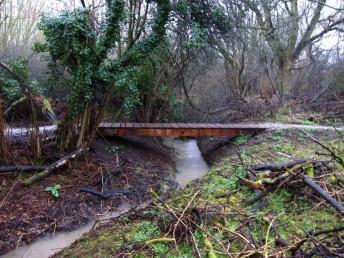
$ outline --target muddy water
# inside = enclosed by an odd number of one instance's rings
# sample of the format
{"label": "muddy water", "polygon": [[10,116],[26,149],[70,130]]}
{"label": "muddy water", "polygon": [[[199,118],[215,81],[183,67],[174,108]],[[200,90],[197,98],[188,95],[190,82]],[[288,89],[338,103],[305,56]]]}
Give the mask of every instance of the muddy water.
{"label": "muddy water", "polygon": [[[108,219],[118,217],[128,212],[132,207],[125,205],[112,212],[110,212],[100,216],[95,220],[84,226],[79,229],[69,232],[61,232],[57,233],[53,236],[48,236],[38,240],[29,245],[20,247],[0,257],[2,258],[47,258],[52,255],[67,247],[72,243],[81,238],[83,234],[91,231],[95,224],[99,225],[107,221]],[[176,178],[177,183],[183,188],[191,181],[203,177],[208,172],[208,167],[202,156],[195,140],[189,140],[185,141],[171,138],[164,139],[164,143],[175,150],[175,160],[177,172]]]}
{"label": "muddy water", "polygon": [[90,232],[95,225],[100,225],[107,222],[111,218],[115,218],[120,216],[128,212],[132,208],[128,205],[123,205],[115,211],[100,215],[97,219],[78,229],[70,232],[59,232],[52,236],[47,236],[36,241],[29,245],[22,246],[0,257],[3,258],[47,258],[63,249],[67,247],[72,243],[81,238],[84,233]]}
{"label": "muddy water", "polygon": [[164,139],[164,143],[175,150],[175,162],[177,171],[176,178],[177,183],[183,188],[190,182],[196,179],[201,178],[207,174],[209,168],[202,156],[197,144],[197,141],[193,139],[191,140],[183,140],[171,138]]}

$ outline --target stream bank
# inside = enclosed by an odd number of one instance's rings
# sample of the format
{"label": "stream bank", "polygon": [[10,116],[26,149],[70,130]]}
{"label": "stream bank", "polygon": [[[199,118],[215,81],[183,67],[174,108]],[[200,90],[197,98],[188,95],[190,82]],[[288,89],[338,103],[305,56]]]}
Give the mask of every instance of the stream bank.
{"label": "stream bank", "polygon": [[[120,142],[124,142],[127,149],[129,143],[134,144],[136,148],[141,149],[144,145],[144,149],[153,152],[160,150],[160,153],[164,153],[165,159],[167,159],[171,165],[176,165],[176,172],[173,176],[176,184],[166,179],[164,183],[157,181],[157,185],[150,185],[150,189],[158,193],[163,198],[177,187],[181,189],[185,187],[189,182],[202,177],[206,174],[209,168],[203,159],[198,147],[196,139],[183,140],[172,138],[165,138],[159,143],[152,139],[138,138],[127,138],[116,141],[116,157],[111,157],[109,161],[114,160],[119,163],[119,151],[118,147]],[[140,200],[128,200],[128,198],[117,206],[108,206],[102,215],[98,215],[96,220],[92,218],[87,224],[75,229],[71,228],[70,232],[54,232],[53,237],[49,233],[46,237],[38,239],[31,244],[17,248],[3,257],[8,258],[23,257],[27,258],[48,257],[79,239],[83,234],[91,231],[105,223],[110,219],[114,219],[135,209],[142,209],[146,207],[151,203],[150,198],[150,194],[148,197]],[[96,141],[94,148],[97,154],[103,147],[103,142]],[[124,157],[122,153],[121,160],[125,159],[128,163],[132,164],[133,162],[127,159],[134,157]],[[143,170],[143,175],[150,172],[146,170]],[[142,185],[147,185],[147,182],[141,181]],[[142,178],[147,181],[147,174]],[[141,203],[140,207],[135,206],[137,203]],[[102,161],[106,161],[107,157],[103,157]],[[165,176],[166,173],[163,173],[159,176]],[[136,194],[142,194],[142,190]],[[147,193],[147,186],[142,186],[145,187]],[[148,159],[146,162],[149,163]]]}
{"label": "stream bank", "polygon": [[[84,157],[71,163],[45,179],[29,187],[22,187],[18,181],[30,176],[30,174],[15,175],[9,174],[0,176],[0,254],[4,254],[13,249],[58,232],[66,231],[73,235],[73,231],[88,224],[96,218],[111,211],[116,211],[124,204],[134,205],[145,202],[150,198],[149,189],[153,189],[163,195],[174,190],[177,186],[174,182],[175,169],[169,151],[156,143],[149,140],[140,144],[133,139],[129,140],[113,139],[97,139],[92,150]],[[110,177],[108,188],[132,191],[134,194],[115,196],[105,200],[89,194],[82,193],[78,190],[82,187],[90,187],[96,191],[102,191],[103,185],[99,184],[115,167],[120,167],[119,173]],[[53,197],[45,188],[60,185],[59,198]],[[16,152],[23,163],[31,159],[25,155],[25,148],[21,148]],[[50,163],[53,158],[53,150],[45,149],[46,162]]]}
{"label": "stream bank", "polygon": [[[319,158],[315,153],[322,148],[296,130],[270,132],[251,138],[244,137],[236,140],[233,144],[217,150],[211,158],[212,166],[206,176],[189,184],[165,202],[156,197],[154,205],[145,209],[127,214],[93,231],[54,257],[200,257],[233,257],[245,255],[259,257],[278,256],[292,256],[301,257],[312,251],[317,252],[316,245],[311,241],[295,249],[294,254],[291,248],[307,237],[307,232],[320,232],[326,230],[333,230],[325,244],[334,250],[339,250],[343,243],[344,232],[336,229],[344,228],[344,220],[335,210],[306,187],[299,186],[287,186],[269,194],[265,204],[256,211],[252,212],[253,205],[245,204],[244,199],[254,196],[254,191],[239,182],[238,176],[245,177],[246,169],[258,163],[275,162],[283,162],[299,158]],[[313,132],[317,139],[337,147],[344,143],[333,132]],[[333,167],[330,173],[324,174],[325,178],[343,175],[343,170]],[[341,182],[325,180],[326,187],[342,188]],[[342,194],[336,197],[343,201],[344,197]],[[177,221],[175,216],[182,219]]]}

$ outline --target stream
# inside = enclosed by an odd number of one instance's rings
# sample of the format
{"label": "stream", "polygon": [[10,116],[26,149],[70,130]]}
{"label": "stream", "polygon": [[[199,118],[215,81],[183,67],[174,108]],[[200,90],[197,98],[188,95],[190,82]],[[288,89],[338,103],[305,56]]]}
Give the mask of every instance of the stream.
{"label": "stream", "polygon": [[[118,217],[130,211],[133,207],[128,205],[124,205],[117,208],[115,211],[109,212],[99,216],[94,220],[85,225],[80,228],[70,232],[58,232],[52,236],[50,235],[40,239],[28,245],[22,246],[0,257],[2,258],[47,258],[65,248],[82,237],[82,235],[92,230],[95,224],[100,225],[107,222],[109,219]],[[164,138],[164,144],[173,149],[175,153],[175,163],[177,172],[175,179],[182,189],[190,182],[196,179],[201,178],[207,174],[209,168],[202,156],[197,144],[197,140],[193,139],[186,140],[182,140],[174,138]],[[140,206],[144,207],[145,203]]]}

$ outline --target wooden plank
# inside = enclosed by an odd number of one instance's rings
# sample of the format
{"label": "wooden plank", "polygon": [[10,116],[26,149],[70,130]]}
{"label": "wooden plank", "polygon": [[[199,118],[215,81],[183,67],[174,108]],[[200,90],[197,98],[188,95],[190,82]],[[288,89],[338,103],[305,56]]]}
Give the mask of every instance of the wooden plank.
{"label": "wooden plank", "polygon": [[110,125],[110,127],[119,128],[120,127],[120,123],[114,123]]}
{"label": "wooden plank", "polygon": [[99,133],[105,136],[152,136],[156,137],[163,136],[190,136],[194,137],[205,136],[229,136],[227,137],[237,136],[241,134],[250,134],[263,131],[267,129],[266,126],[254,126],[247,124],[203,124],[191,123],[187,124],[183,123],[102,123],[99,127]]}

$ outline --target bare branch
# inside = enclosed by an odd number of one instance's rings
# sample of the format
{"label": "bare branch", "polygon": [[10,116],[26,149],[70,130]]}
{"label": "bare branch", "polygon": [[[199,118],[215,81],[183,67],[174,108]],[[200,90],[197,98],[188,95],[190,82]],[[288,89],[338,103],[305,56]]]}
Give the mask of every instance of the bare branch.
{"label": "bare branch", "polygon": [[326,0],[320,0],[317,5],[313,13],[310,23],[307,28],[301,39],[299,43],[294,51],[292,56],[293,60],[296,60],[300,55],[303,50],[309,42],[309,40],[315,29],[317,24],[318,23],[320,18],[321,12],[325,6]]}

